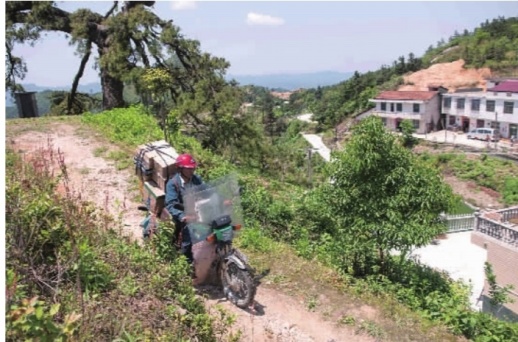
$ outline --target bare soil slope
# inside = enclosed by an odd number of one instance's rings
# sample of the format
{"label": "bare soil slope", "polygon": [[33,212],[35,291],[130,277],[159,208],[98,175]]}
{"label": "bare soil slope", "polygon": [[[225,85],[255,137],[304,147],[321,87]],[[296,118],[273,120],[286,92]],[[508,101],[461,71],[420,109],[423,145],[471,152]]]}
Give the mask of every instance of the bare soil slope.
{"label": "bare soil slope", "polygon": [[449,92],[453,92],[459,88],[481,88],[485,90],[486,86],[486,78],[493,76],[489,68],[469,69],[464,68],[465,60],[458,60],[450,63],[438,63],[431,66],[427,69],[420,70],[404,77],[404,84],[397,90],[404,91],[427,91],[429,85],[444,86]]}

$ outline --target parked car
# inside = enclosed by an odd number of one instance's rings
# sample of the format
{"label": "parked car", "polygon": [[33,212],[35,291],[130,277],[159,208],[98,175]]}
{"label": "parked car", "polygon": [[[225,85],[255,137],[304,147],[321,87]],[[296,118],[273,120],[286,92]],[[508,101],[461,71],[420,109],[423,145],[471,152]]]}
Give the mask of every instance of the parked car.
{"label": "parked car", "polygon": [[489,128],[476,128],[468,133],[467,136],[468,139],[473,139],[487,141],[489,140],[493,142],[495,141],[499,141],[500,139],[500,134],[498,130],[497,129]]}

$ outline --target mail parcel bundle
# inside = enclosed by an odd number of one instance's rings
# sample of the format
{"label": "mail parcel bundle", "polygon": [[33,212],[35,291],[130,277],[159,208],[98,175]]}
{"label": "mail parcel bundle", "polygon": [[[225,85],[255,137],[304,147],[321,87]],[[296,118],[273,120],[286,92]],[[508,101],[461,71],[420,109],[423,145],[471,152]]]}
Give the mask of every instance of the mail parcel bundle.
{"label": "mail parcel bundle", "polygon": [[148,143],[138,146],[134,159],[136,176],[139,176],[141,193],[144,201],[150,210],[155,214],[160,215],[165,204],[165,187],[168,179],[177,172],[176,161],[178,154],[174,148],[169,145],[166,141],[162,140],[154,142]]}

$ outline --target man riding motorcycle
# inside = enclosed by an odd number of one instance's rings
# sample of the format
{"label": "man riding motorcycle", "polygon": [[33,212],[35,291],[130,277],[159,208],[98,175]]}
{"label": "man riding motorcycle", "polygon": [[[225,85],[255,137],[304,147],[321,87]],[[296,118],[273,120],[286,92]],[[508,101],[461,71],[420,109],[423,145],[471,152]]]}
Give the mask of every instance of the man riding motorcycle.
{"label": "man riding motorcycle", "polygon": [[188,218],[178,204],[184,205],[184,195],[187,190],[192,187],[204,184],[200,176],[195,174],[197,164],[194,158],[189,154],[182,154],[177,157],[176,163],[179,172],[166,182],[166,188],[165,207],[172,217],[175,225],[175,243],[190,264],[193,264],[192,244],[187,224]]}

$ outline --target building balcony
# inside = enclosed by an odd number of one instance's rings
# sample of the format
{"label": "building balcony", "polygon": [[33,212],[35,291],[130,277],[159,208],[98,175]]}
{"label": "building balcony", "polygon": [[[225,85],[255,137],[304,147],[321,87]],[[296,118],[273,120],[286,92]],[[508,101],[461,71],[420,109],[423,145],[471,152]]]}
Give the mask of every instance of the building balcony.
{"label": "building balcony", "polygon": [[391,112],[375,111],[371,114],[381,117],[393,119],[399,118],[399,119],[420,120],[421,120],[421,118],[424,113],[403,112]]}

